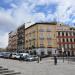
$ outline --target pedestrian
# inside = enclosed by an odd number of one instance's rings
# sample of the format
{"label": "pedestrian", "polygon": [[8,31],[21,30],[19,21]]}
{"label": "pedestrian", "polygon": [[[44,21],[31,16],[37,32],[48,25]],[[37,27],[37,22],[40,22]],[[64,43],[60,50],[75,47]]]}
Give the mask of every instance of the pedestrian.
{"label": "pedestrian", "polygon": [[58,57],[54,56],[54,65],[57,65],[57,58]]}
{"label": "pedestrian", "polygon": [[38,63],[40,62],[40,58],[38,54],[37,64]]}
{"label": "pedestrian", "polygon": [[40,60],[41,62],[42,58],[40,55]]}
{"label": "pedestrian", "polygon": [[21,54],[19,59],[21,62],[22,58],[22,57]]}

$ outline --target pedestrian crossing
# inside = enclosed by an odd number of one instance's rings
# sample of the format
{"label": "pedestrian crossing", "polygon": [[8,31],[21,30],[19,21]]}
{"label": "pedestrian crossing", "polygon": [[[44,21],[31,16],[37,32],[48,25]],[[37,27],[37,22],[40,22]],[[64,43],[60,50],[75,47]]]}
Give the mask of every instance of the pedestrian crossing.
{"label": "pedestrian crossing", "polygon": [[21,75],[21,72],[15,72],[14,70],[10,70],[7,68],[3,68],[1,65],[0,67],[0,75]]}

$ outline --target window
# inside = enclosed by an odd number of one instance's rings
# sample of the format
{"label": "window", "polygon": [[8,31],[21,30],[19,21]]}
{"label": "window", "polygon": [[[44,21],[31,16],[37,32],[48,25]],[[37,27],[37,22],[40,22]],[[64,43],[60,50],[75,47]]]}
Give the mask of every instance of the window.
{"label": "window", "polygon": [[72,42],[72,38],[70,38],[70,42]]}
{"label": "window", "polygon": [[58,32],[58,36],[60,36],[60,32]]}
{"label": "window", "polygon": [[47,35],[47,38],[51,38],[51,34],[49,32]]}
{"label": "window", "polygon": [[63,42],[65,42],[65,39],[63,37]]}
{"label": "window", "polygon": [[62,32],[62,36],[64,36],[64,32]]}
{"label": "window", "polygon": [[75,39],[74,37],[74,41],[75,43]]}
{"label": "window", "polygon": [[68,36],[68,32],[66,32],[66,36]]}
{"label": "window", "polygon": [[48,46],[51,46],[51,40],[48,40]]}
{"label": "window", "polygon": [[42,40],[40,40],[40,47],[43,47],[44,45],[44,41]]}
{"label": "window", "polygon": [[40,38],[44,38],[44,36],[43,32],[40,32]]}
{"label": "window", "polygon": [[69,42],[69,39],[67,37],[67,42]]}

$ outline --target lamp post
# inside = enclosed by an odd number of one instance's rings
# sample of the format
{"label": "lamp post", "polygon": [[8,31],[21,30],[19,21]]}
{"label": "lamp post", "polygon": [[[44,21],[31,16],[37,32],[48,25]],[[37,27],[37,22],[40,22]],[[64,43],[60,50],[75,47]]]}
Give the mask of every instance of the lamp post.
{"label": "lamp post", "polygon": [[63,64],[64,62],[64,48],[62,46],[62,50],[63,58]]}

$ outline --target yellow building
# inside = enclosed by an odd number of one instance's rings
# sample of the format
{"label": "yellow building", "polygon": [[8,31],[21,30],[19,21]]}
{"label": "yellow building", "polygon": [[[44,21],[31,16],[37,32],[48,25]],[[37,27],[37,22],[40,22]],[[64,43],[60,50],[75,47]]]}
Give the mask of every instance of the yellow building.
{"label": "yellow building", "polygon": [[56,23],[36,23],[34,24],[29,27],[25,29],[25,46],[26,50],[34,50],[32,51],[36,50],[36,51],[39,55],[40,53],[44,54],[48,54],[48,51],[50,54],[50,51],[54,51],[54,53],[57,47],[56,34]]}

